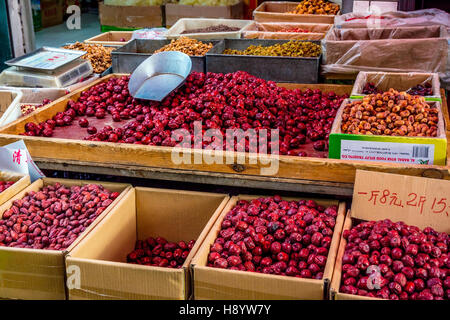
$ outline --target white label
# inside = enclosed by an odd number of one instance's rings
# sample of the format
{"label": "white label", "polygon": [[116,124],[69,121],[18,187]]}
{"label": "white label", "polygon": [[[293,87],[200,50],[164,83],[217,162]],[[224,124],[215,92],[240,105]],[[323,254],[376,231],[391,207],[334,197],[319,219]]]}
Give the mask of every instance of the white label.
{"label": "white label", "polygon": [[431,144],[414,144],[404,143],[382,142],[367,141],[345,140],[341,140],[341,159],[350,160],[385,162],[390,162],[412,164],[433,164],[434,156],[434,150],[435,146]]}
{"label": "white label", "polygon": [[368,14],[370,11],[370,1],[354,1],[353,4],[353,13],[355,13]]}
{"label": "white label", "polygon": [[389,2],[373,1],[371,1],[370,6],[370,12],[380,14],[388,12],[393,12],[397,11],[398,3],[393,1]]}

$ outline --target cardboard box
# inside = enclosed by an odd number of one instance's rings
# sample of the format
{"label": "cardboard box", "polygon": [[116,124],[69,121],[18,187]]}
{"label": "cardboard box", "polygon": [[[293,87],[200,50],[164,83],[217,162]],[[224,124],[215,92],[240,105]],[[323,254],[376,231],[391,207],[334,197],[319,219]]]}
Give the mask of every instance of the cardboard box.
{"label": "cardboard box", "polygon": [[[321,300],[328,297],[329,284],[333,273],[335,261],[345,215],[345,203],[334,200],[316,199],[317,203],[325,206],[338,205],[338,214],[324,272],[324,276],[322,280],[296,278],[287,276],[271,275],[253,272],[231,270],[207,267],[207,261],[211,246],[214,242],[221,228],[221,224],[225,216],[235,205],[238,200],[249,200],[259,198],[259,196],[249,196],[241,195],[232,197],[214,224],[205,240],[192,261],[194,285],[194,299],[199,300],[211,299],[216,300],[293,300]],[[300,200],[300,198],[283,198],[287,200]]]}
{"label": "cardboard box", "polygon": [[208,18],[231,19],[244,19],[244,6],[243,1],[241,1],[235,5],[229,6],[201,6],[183,5],[172,3],[167,3],[165,6],[166,26],[173,26],[179,19],[184,18]]}
{"label": "cardboard box", "polygon": [[[242,38],[247,39],[276,39],[299,40],[320,40],[324,38],[326,32],[330,29],[332,25],[328,24],[297,23],[287,23],[283,22],[269,23],[263,23],[253,22],[252,24],[245,26],[242,30]],[[308,32],[281,32],[279,31],[286,28],[297,28],[310,31]]]}
{"label": "cardboard box", "polygon": [[[85,241],[72,251],[66,260],[67,275],[69,280],[71,275],[69,271],[76,268],[81,276],[79,286],[68,287],[69,299],[174,299],[181,300],[189,298],[191,289],[190,284],[189,264],[191,260],[229,199],[227,195],[210,193],[144,188],[136,188],[125,197],[123,202],[118,206],[86,237]],[[126,256],[134,250],[137,239],[144,240],[150,237],[162,236],[169,241],[189,241],[196,238],[196,243],[181,269],[164,268],[126,263]]]}
{"label": "cardboard box", "polygon": [[357,161],[391,162],[409,164],[425,164],[446,165],[447,149],[447,140],[444,120],[441,105],[439,101],[429,101],[428,104],[439,109],[439,117],[437,137],[419,137],[397,136],[372,135],[354,134],[346,134],[341,132],[342,116],[343,111],[347,103],[358,100],[345,99],[342,104],[336,115],[329,137],[329,158]]}
{"label": "cardboard box", "polygon": [[163,25],[162,14],[162,6],[113,6],[105,5],[102,1],[99,4],[99,13],[101,25],[112,26],[122,28],[145,28],[158,27]]}
{"label": "cardboard box", "polygon": [[65,269],[64,260],[65,256],[79,244],[83,243],[83,240],[95,227],[116,205],[120,205],[122,200],[130,190],[131,186],[127,184],[89,181],[44,178],[37,180],[1,206],[0,211],[1,215],[12,206],[14,200],[23,198],[25,194],[31,191],[37,191],[44,186],[58,182],[68,186],[83,185],[90,183],[100,184],[112,191],[122,192],[121,194],[71,245],[66,249],[62,251],[16,248],[8,247],[0,247],[0,297],[11,299],[31,299],[54,300],[66,299],[65,284]]}
{"label": "cardboard box", "polygon": [[433,94],[429,96],[425,96],[426,101],[441,101],[440,90],[440,84],[439,75],[436,73],[417,73],[413,72],[409,73],[398,73],[376,72],[366,72],[362,71],[358,73],[350,98],[355,99],[361,99],[366,95],[362,93],[366,83],[373,83],[379,90],[387,91],[391,88],[400,91],[405,91],[420,84],[431,83]]}
{"label": "cardboard box", "polygon": [[[434,199],[448,199],[448,192],[450,189],[450,181],[445,180],[425,178],[358,170],[356,175],[352,206],[351,210],[347,215],[344,224],[343,230],[349,230],[354,226],[357,221],[367,221],[389,219],[395,222],[402,221],[409,225],[416,226],[422,229],[427,227],[431,227],[437,231],[442,232],[450,233],[450,210],[447,206],[446,212],[437,213],[433,211],[433,205]],[[373,298],[362,296],[352,295],[339,292],[342,270],[342,260],[347,242],[342,236],[340,243],[330,290],[330,298],[337,300],[373,300]],[[370,201],[371,192],[376,190],[382,192],[386,189],[392,196],[395,192],[397,199],[396,204],[392,204],[392,201],[386,201],[384,204],[377,200],[375,206],[372,199]],[[414,195],[425,198],[423,210],[418,206],[419,200],[413,199]],[[407,205],[408,200],[413,200],[408,203],[414,203],[417,205]]]}
{"label": "cardboard box", "polygon": [[335,15],[305,14],[298,14],[286,13],[293,10],[298,6],[300,2],[271,1],[260,3],[260,5],[253,11],[253,16],[255,21],[260,22],[286,22],[309,23],[317,23],[334,24],[334,19]]}
{"label": "cardboard box", "polygon": [[[188,37],[201,40],[208,40],[231,39],[241,39],[241,32],[242,28],[243,28],[252,22],[247,20],[223,19],[201,18],[184,18],[179,20],[167,31],[166,36],[167,39],[176,39],[182,36]],[[231,27],[239,28],[239,30],[235,31],[212,32],[198,33],[181,33],[188,30],[189,30],[219,25],[222,24]]]}
{"label": "cardboard box", "polygon": [[41,12],[42,26],[44,28],[64,23],[63,22],[63,4],[62,0],[41,0]]}
{"label": "cardboard box", "polygon": [[[98,34],[100,35],[95,36],[84,41],[85,43],[90,44],[98,44],[106,46],[122,46],[130,42],[133,34],[133,32],[127,31],[109,31],[109,32]],[[125,41],[120,41],[120,39],[125,39]]]}
{"label": "cardboard box", "polygon": [[10,115],[11,111],[12,110],[20,106],[20,102],[22,98],[23,94],[22,92],[14,88],[3,88],[3,86],[0,90],[0,126],[3,126],[10,122],[14,120],[14,115]]}
{"label": "cardboard box", "polygon": [[4,191],[0,193],[0,205],[4,204],[14,196],[25,188],[30,185],[30,175],[24,175],[12,172],[0,171],[0,181],[15,181],[15,183]]}
{"label": "cardboard box", "polygon": [[431,25],[427,26],[388,27],[384,28],[354,28],[340,29],[335,26],[329,30],[322,42],[323,49],[325,53],[322,68],[325,73],[336,73],[340,74],[351,73],[356,73],[360,71],[393,72],[445,72],[448,50],[448,45],[447,41],[448,33],[444,26]]}

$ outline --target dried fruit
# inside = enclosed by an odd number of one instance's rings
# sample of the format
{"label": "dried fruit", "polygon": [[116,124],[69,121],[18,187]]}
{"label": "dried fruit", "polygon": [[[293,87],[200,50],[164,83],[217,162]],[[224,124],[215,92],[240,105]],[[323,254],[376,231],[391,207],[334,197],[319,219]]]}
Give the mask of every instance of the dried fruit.
{"label": "dried fruit", "polygon": [[[195,240],[191,240],[188,245],[183,241],[179,241],[178,243],[172,242],[168,242],[165,238],[159,237],[154,238],[150,237],[145,240],[137,240],[133,251],[127,255],[127,262],[129,263],[152,266],[175,268],[181,268],[183,265],[190,251],[195,243]],[[209,261],[219,264],[220,256],[217,252],[212,252],[209,256]]]}
{"label": "dried fruit", "polygon": [[76,43],[69,45],[64,46],[63,48],[71,50],[85,51],[87,52],[82,58],[86,60],[90,61],[95,73],[102,73],[112,65],[111,53],[114,49],[114,47],[106,47],[101,45],[93,44],[88,44],[77,42]]}
{"label": "dried fruit", "polygon": [[[239,270],[307,278],[322,279],[331,240],[326,242],[322,232],[328,228],[326,223],[334,225],[338,207],[332,206],[325,208],[318,205],[313,201],[286,201],[278,196],[254,199],[249,201],[239,200],[233,208],[226,214],[215,242],[211,246],[207,266]],[[307,234],[311,229],[318,230],[311,235]],[[245,237],[235,237],[241,233],[245,233]],[[310,241],[304,241],[310,236]]]}
{"label": "dried fruit", "polygon": [[272,46],[252,45],[245,50],[225,49],[222,54],[235,55],[243,55],[266,56],[278,56],[301,57],[318,57],[321,53],[321,49],[320,45],[311,42],[305,41],[296,41],[292,40],[284,43],[278,43]]}
{"label": "dried fruit", "polygon": [[404,92],[399,92],[393,89],[381,94],[371,94],[366,96],[360,101],[354,101],[347,104],[344,108],[342,118],[341,129],[343,133],[353,134],[374,135],[399,136],[437,137],[437,126],[439,119],[438,115],[439,111],[436,107],[432,106],[425,102],[425,98],[417,96],[412,96]]}
{"label": "dried fruit", "polygon": [[320,0],[302,0],[296,8],[292,11],[286,13],[299,14],[313,14],[332,15],[336,15],[340,9],[339,5],[328,1]]}
{"label": "dried fruit", "polygon": [[207,52],[213,48],[213,43],[204,43],[200,41],[193,39],[185,37],[181,37],[177,39],[173,39],[170,43],[155,51],[154,53],[157,53],[167,51],[177,51],[182,52],[190,56],[204,56]]}
{"label": "dried fruit", "polygon": [[58,183],[44,187],[38,191],[30,191],[21,199],[14,200],[11,207],[3,213],[0,222],[0,246],[20,248],[46,249],[51,250],[63,250],[69,247],[113,201],[120,195],[116,192],[111,192],[100,185],[92,184],[68,187]]}
{"label": "dried fruit", "polygon": [[[422,232],[418,227],[409,226],[402,222],[395,222],[387,219],[380,221],[373,221],[363,222],[344,232],[343,235],[347,242],[342,262],[342,278],[340,292],[368,296],[372,296],[386,299],[417,300],[449,299],[444,290],[450,283],[449,264],[442,261],[448,261],[447,251],[450,238],[448,234],[437,232],[430,228],[426,228]],[[369,239],[380,239],[381,248],[371,246],[368,252],[362,251],[360,246]],[[366,291],[356,291],[348,286],[354,286],[355,282]],[[430,266],[433,251],[436,256],[435,267]],[[369,265],[363,264],[360,261],[369,258]],[[346,279],[356,279],[351,281]]]}

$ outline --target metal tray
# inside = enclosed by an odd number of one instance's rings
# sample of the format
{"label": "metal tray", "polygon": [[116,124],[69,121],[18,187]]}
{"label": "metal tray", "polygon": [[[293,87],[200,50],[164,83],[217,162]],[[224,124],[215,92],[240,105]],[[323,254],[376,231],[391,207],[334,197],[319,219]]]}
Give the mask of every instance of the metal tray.
{"label": "metal tray", "polygon": [[[159,40],[135,39],[116,50],[112,51],[112,67],[113,73],[131,73],[145,60],[153,54],[153,52],[170,43],[172,40]],[[206,72],[205,56],[191,56],[192,66],[192,71],[201,72]],[[220,41],[202,41],[204,42],[213,43],[213,45],[217,44]]]}
{"label": "metal tray", "polygon": [[55,71],[59,68],[66,65],[66,64],[70,63],[86,54],[86,51],[69,50],[65,49],[48,47],[43,47],[30,53],[17,58],[15,58],[5,62],[5,64],[16,67],[20,69],[24,69],[37,71],[50,73]]}
{"label": "metal tray", "polygon": [[[231,49],[244,50],[251,45],[255,45],[270,46],[275,44],[288,42],[290,40],[280,40],[240,39],[225,39],[216,44],[206,55],[206,72],[223,73],[230,73],[238,71],[245,71],[253,75],[270,81],[294,83],[318,83],[319,77],[319,69],[321,56],[312,58],[282,57],[276,56],[261,56],[227,55],[222,52],[227,48]],[[308,41],[315,43],[320,45],[320,41]]]}

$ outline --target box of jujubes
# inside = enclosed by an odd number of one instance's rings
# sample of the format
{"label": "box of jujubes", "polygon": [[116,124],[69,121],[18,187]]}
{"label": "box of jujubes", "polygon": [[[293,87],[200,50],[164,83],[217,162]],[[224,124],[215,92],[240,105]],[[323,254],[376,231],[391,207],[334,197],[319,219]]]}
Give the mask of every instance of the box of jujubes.
{"label": "box of jujubes", "polygon": [[241,195],[233,197],[224,209],[192,261],[194,296],[195,300],[212,299],[259,300],[298,299],[318,300],[327,299],[328,288],[333,271],[345,214],[345,203],[337,200],[297,198],[285,198],[278,196],[251,196]]}
{"label": "box of jujubes", "polygon": [[122,202],[124,197],[131,189],[130,185],[116,183],[44,178],[37,180],[0,206],[0,298],[13,299],[66,299],[65,284],[65,269],[64,262],[65,256],[78,245],[83,243],[86,236],[98,223],[110,213],[111,209]]}
{"label": "box of jujubes", "polygon": [[103,300],[132,299],[145,299],[184,300],[191,297],[191,284],[189,264],[215,221],[230,198],[224,194],[145,188],[139,187],[131,190],[106,218],[101,221],[82,243],[69,253],[66,263],[68,298],[72,300],[87,299]]}
{"label": "box of jujubes", "polygon": [[445,180],[405,176],[392,174],[363,171],[357,171],[351,211],[346,215],[331,285],[330,298],[338,300],[384,299],[395,300],[450,300],[450,261],[448,257],[448,247],[450,243],[450,201],[448,195],[450,188],[450,181]]}

